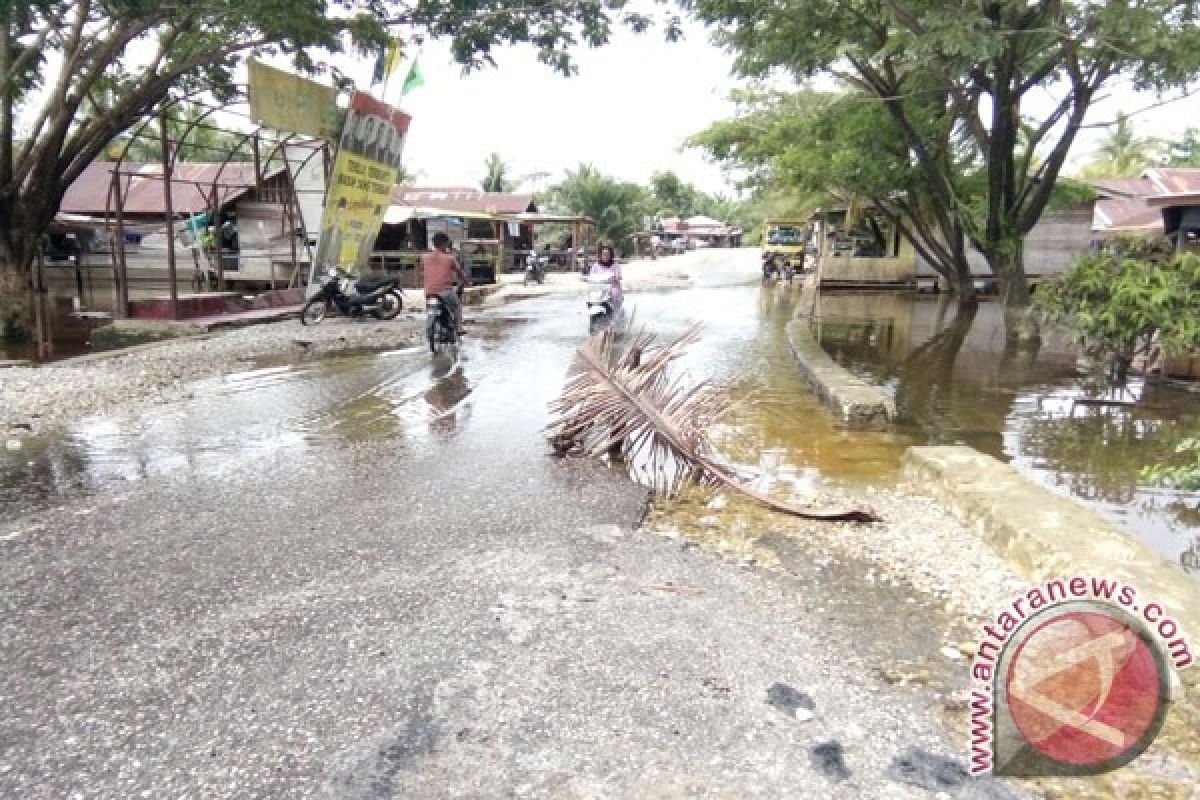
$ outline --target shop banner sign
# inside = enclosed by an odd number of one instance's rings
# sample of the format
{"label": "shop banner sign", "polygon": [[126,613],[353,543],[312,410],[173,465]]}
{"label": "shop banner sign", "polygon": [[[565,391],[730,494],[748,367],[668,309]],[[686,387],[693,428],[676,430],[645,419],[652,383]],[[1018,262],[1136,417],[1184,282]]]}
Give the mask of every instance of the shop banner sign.
{"label": "shop banner sign", "polygon": [[248,61],[248,91],[251,117],[265,127],[331,140],[338,136],[342,126],[342,116],[336,102],[337,94],[333,88],[288,72],[276,69],[252,59]]}

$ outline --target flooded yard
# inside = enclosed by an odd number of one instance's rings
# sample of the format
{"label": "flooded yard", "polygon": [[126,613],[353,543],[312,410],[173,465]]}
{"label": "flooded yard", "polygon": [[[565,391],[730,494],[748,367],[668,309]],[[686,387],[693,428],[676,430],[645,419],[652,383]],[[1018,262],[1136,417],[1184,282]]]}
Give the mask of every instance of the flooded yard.
{"label": "flooded yard", "polygon": [[1037,352],[1005,352],[1000,306],[986,302],[973,314],[958,315],[944,299],[907,295],[846,295],[824,295],[814,327],[824,347],[839,363],[893,394],[901,420],[898,432],[914,444],[966,444],[1015,465],[1023,473],[1054,490],[1083,502],[1136,534],[1157,551],[1176,563],[1193,559],[1200,533],[1200,494],[1154,487],[1141,476],[1144,468],[1170,458],[1175,443],[1200,433],[1200,395],[1183,387],[1135,382],[1117,391],[1094,383],[1079,371],[1069,341],[1050,333]]}

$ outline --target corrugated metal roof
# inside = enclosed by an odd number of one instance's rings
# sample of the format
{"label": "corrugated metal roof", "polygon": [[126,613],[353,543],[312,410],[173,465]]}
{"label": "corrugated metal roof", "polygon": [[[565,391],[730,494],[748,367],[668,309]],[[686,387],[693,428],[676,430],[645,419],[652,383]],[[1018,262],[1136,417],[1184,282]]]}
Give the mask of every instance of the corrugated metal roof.
{"label": "corrugated metal roof", "polygon": [[1161,213],[1158,209],[1150,207],[1145,197],[1123,198],[1102,197],[1096,201],[1095,214],[1096,228],[1104,230],[1147,230],[1162,229],[1163,223]]}
{"label": "corrugated metal roof", "polygon": [[397,186],[392,193],[393,203],[400,206],[427,207],[466,212],[478,212],[488,214],[513,214],[538,211],[532,195],[490,192],[464,187],[431,188],[425,187]]}
{"label": "corrugated metal roof", "polygon": [[[177,214],[193,214],[207,211],[214,181],[217,185],[217,196],[224,202],[232,201],[256,186],[254,164],[233,161],[223,167],[218,163],[181,162],[175,165],[172,182],[172,209]],[[114,162],[98,161],[90,164],[64,195],[60,210],[65,213],[115,215],[115,206],[110,198]],[[121,180],[124,187],[123,211],[127,214],[165,214],[164,184],[161,164],[121,164]],[[265,177],[273,177],[284,169],[280,166],[270,171]]]}
{"label": "corrugated metal roof", "polygon": [[1147,178],[1141,177],[1133,178],[1118,178],[1096,179],[1089,181],[1090,185],[1097,189],[1100,194],[1128,197],[1139,197],[1154,193],[1155,189],[1153,183]]}

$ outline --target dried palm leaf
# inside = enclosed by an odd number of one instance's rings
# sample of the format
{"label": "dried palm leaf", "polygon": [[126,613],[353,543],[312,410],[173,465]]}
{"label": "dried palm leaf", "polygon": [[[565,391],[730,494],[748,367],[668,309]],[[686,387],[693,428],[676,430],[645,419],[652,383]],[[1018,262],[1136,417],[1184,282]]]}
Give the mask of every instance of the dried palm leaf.
{"label": "dried palm leaf", "polygon": [[870,521],[878,519],[871,511],[859,508],[826,510],[804,508],[776,499],[747,485],[737,475],[735,469],[717,457],[704,431],[729,411],[733,404],[728,395],[706,381],[691,385],[668,375],[668,368],[699,335],[700,327],[695,325],[665,345],[656,346],[655,336],[642,332],[631,334],[628,346],[618,353],[612,330],[594,335],[581,347],[560,397],[551,404],[552,421],[546,430],[556,453],[600,456],[618,449],[628,459],[643,463],[656,491],[673,496],[687,479],[709,487],[724,486],[747,495],[773,509],[808,519]]}

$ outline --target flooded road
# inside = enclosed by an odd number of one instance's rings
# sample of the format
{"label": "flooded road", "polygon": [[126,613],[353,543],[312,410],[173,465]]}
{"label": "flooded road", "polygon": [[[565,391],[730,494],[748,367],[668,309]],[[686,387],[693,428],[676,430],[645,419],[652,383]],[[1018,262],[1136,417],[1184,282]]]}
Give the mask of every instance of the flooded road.
{"label": "flooded road", "polygon": [[[1024,798],[1022,784],[970,781],[961,772],[966,664],[940,651],[969,637],[942,602],[851,557],[829,558],[820,545],[731,500],[724,513],[742,520],[783,569],[718,558],[689,541],[634,533],[646,510],[645,494],[616,471],[591,461],[550,458],[541,428],[588,323],[579,297],[535,299],[475,317],[459,358],[431,357],[423,348],[253,364],[243,372],[195,384],[191,398],[138,415],[93,417],[64,435],[0,454],[0,587],[0,698],[0,795],[12,796],[500,797],[887,797]],[[782,333],[800,292],[762,289],[715,258],[692,290],[629,295],[635,317],[665,336],[702,321],[708,329],[680,366],[750,398],[713,437],[725,455],[757,472],[764,489],[803,496],[827,483],[864,484],[890,481],[910,433],[851,434],[838,430],[799,379]],[[788,686],[814,708],[810,717],[782,713],[766,700]],[[660,513],[681,527],[712,511],[686,502]],[[839,753],[836,770],[820,754]]]}
{"label": "flooded road", "polygon": [[[717,263],[696,275],[692,290],[630,295],[633,318],[666,338],[699,321],[706,330],[680,364],[691,376],[726,386],[743,401],[713,437],[726,456],[761,473],[764,484],[803,494],[829,482],[850,486],[889,485],[897,481],[904,451],[912,444],[965,443],[1013,464],[1046,486],[1095,507],[1177,564],[1200,537],[1200,494],[1151,488],[1139,474],[1176,441],[1200,431],[1200,399],[1194,393],[1148,386],[1141,406],[1131,408],[1078,405],[1086,393],[1068,346],[1051,340],[1033,360],[1005,357],[995,306],[984,304],[969,330],[956,333],[953,310],[935,300],[898,295],[828,295],[821,298],[815,331],[834,358],[896,396],[902,421],[890,432],[848,432],[837,428],[798,374],[783,331],[802,299],[795,288],[762,289],[745,269],[731,270]],[[587,324],[578,297],[550,296],[479,316],[458,360],[430,358],[423,348],[261,364],[247,371],[195,384],[192,399],[135,417],[97,417],[79,424],[63,439],[32,441],[20,452],[0,453],[0,507],[34,509],[62,495],[163,476],[220,475],[311,456],[329,443],[386,448],[416,455],[449,438],[465,437],[499,451],[540,452],[546,404],[555,394]]]}

